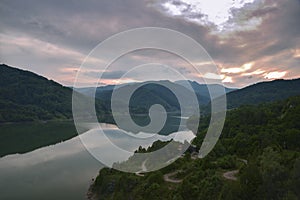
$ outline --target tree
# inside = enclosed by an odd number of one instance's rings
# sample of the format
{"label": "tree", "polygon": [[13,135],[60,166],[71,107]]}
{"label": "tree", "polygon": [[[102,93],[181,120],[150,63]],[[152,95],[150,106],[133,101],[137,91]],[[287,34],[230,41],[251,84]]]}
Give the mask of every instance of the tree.
{"label": "tree", "polygon": [[255,163],[249,163],[241,172],[240,182],[241,186],[243,199],[249,200],[252,199],[258,199],[259,197],[258,193],[260,187],[262,183],[262,177],[260,172],[259,169]]}

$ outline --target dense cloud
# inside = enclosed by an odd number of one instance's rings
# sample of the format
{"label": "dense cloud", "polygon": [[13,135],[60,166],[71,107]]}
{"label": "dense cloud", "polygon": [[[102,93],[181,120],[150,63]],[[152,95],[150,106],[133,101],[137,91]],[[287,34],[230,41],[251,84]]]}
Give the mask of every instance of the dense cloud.
{"label": "dense cloud", "polygon": [[[189,35],[201,44],[208,52],[217,64],[225,82],[231,86],[243,86],[272,77],[269,73],[277,74],[279,78],[294,78],[300,76],[300,21],[300,0],[265,0],[263,6],[259,0],[254,3],[261,5],[259,7],[254,4],[247,4],[239,9],[232,9],[232,18],[227,22],[228,29],[216,32],[212,25],[205,25],[187,20],[183,17],[170,15],[159,8],[161,1],[139,0],[126,0],[102,1],[94,0],[78,1],[74,0],[62,1],[18,0],[14,1],[2,0],[0,4],[0,57],[2,62],[31,70],[56,80],[64,84],[71,85],[77,69],[85,57],[97,44],[113,34],[133,28],[148,26],[155,26],[173,29]],[[120,73],[120,69],[115,72],[109,72],[106,78],[116,78]],[[203,17],[203,13],[192,13],[191,17]],[[243,70],[246,63],[251,63],[250,68]],[[242,70],[230,71],[234,68],[239,68]]]}

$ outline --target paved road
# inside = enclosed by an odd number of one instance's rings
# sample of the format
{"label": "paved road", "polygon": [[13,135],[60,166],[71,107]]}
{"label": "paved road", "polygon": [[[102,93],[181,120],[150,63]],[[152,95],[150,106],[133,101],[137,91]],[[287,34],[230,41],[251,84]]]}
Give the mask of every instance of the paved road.
{"label": "paved road", "polygon": [[184,180],[178,179],[174,179],[170,177],[173,176],[179,172],[181,171],[176,171],[171,173],[166,174],[163,176],[164,180],[164,181],[174,183],[180,183]]}
{"label": "paved road", "polygon": [[141,166],[142,170],[139,171],[135,173],[138,177],[139,176],[143,177],[145,175],[142,173],[147,172],[147,168],[145,164],[147,162],[147,158],[146,160],[144,160]]}
{"label": "paved road", "polygon": [[[230,171],[223,173],[223,177],[228,180],[236,181],[237,179],[236,175],[239,173],[239,170],[232,170],[234,171]],[[241,158],[237,159],[242,162],[246,165],[248,164],[248,161],[244,159],[239,159]]]}
{"label": "paved road", "polygon": [[236,181],[237,179],[236,174],[240,173],[239,172],[239,170],[232,170],[234,171],[230,171],[223,173],[223,177],[226,179]]}

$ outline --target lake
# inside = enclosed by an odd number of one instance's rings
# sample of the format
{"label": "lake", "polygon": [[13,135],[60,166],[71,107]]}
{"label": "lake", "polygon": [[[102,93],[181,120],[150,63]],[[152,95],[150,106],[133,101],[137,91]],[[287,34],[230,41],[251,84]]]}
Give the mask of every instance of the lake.
{"label": "lake", "polygon": [[[16,154],[10,155],[0,158],[0,196],[2,200],[28,199],[32,200],[65,199],[79,200],[86,199],[86,194],[92,179],[96,177],[99,171],[103,166],[100,162],[93,157],[85,148],[78,136],[64,142],[42,148],[23,154]],[[109,134],[109,138],[123,148],[132,151],[137,149],[140,145],[144,147],[150,146],[154,141],[159,140],[167,141],[173,138],[178,141],[190,140],[195,136],[189,131],[185,131],[180,133],[175,137],[176,133],[166,136],[156,135],[147,140],[143,140],[139,138],[135,140],[132,139],[132,134],[124,134],[125,131],[118,129],[115,125],[102,124]],[[109,148],[109,145],[101,145],[103,154],[109,158],[112,153]],[[90,134],[95,134],[96,130],[92,129],[84,133],[81,137],[86,137]],[[130,155],[123,157],[118,160],[120,161],[127,160]],[[141,134],[141,138],[146,135]]]}

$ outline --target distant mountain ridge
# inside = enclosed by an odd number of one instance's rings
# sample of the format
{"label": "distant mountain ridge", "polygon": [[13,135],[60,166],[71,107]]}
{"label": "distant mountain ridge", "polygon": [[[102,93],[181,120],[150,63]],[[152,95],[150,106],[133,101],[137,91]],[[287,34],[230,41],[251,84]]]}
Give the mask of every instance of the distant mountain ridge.
{"label": "distant mountain ridge", "polygon": [[227,95],[227,106],[229,109],[236,108],[242,105],[254,105],[281,100],[283,100],[289,97],[294,96],[300,95],[300,78],[296,79],[290,80],[285,80],[281,79],[267,82],[262,82],[252,85],[246,87],[241,89],[230,92]]}
{"label": "distant mountain ridge", "polygon": [[[161,104],[169,107],[174,106],[174,99],[171,99],[167,96],[171,95],[161,86],[158,84],[168,84],[173,86],[188,93],[193,92],[195,93],[199,101],[199,105],[203,106],[207,105],[210,101],[210,94],[208,88],[206,84],[200,84],[195,81],[177,81],[173,82],[167,81],[154,81],[151,83],[157,83],[157,85],[147,86],[142,86],[139,90],[136,96],[141,97],[141,93],[147,93],[147,99],[138,99],[134,100],[134,105],[138,105],[139,108],[143,105],[139,105],[139,102],[143,102],[143,100],[150,101],[152,100],[155,101],[159,98],[161,102],[165,102]],[[128,84],[116,85],[111,85],[103,86],[96,88],[95,97],[109,104],[113,90],[117,87],[119,89],[123,89],[127,88],[131,86],[135,86],[140,87],[141,83],[132,83]],[[227,88],[222,85],[214,84],[209,85],[211,92],[214,92],[214,89],[219,89],[224,88],[225,92],[227,93],[238,89],[234,88]],[[95,90],[95,88],[75,88],[75,90],[79,92],[88,96],[91,96]],[[172,105],[167,105],[169,101]],[[175,107],[179,108],[178,105]]]}
{"label": "distant mountain ridge", "polygon": [[[72,119],[72,89],[29,71],[18,69],[1,63],[0,68],[0,122],[8,122],[61,119]],[[224,88],[227,93],[227,103],[229,109],[238,107],[242,105],[250,105],[282,100],[292,96],[300,95],[300,79],[292,80],[278,80],[258,83],[241,89],[228,88]],[[156,84],[146,84],[139,88],[134,94],[129,106],[133,114],[143,113],[147,113],[150,106],[154,104],[162,104],[169,112],[175,112],[180,110],[179,104],[173,93],[167,89]],[[98,118],[103,122],[114,122],[111,115],[110,101],[112,92],[116,86],[112,85],[97,88],[96,93],[96,106],[97,114],[104,114]],[[189,81],[197,96],[201,106],[207,106],[210,100],[209,92],[206,85],[196,83],[198,82]],[[192,91],[179,82],[175,82],[165,81],[165,83],[175,87],[181,91],[182,95],[186,96],[188,101]],[[87,95],[96,88],[74,88],[78,92]],[[118,90],[134,86],[141,83],[122,84],[122,88],[118,86]],[[211,85],[212,88],[217,87],[224,87],[217,85]],[[156,81],[158,83],[164,81]]]}
{"label": "distant mountain ridge", "polygon": [[[199,83],[195,81],[191,81],[189,80],[187,81],[175,81],[176,84],[179,84],[189,89],[192,87],[193,90],[197,93],[201,95],[210,99],[210,92],[219,91],[224,88],[226,94],[227,93],[234,91],[239,89],[235,88],[229,88],[219,84],[199,84]],[[218,94],[213,95],[216,96],[218,96]],[[219,95],[221,95],[220,93]],[[190,85],[187,85],[188,84]]]}

